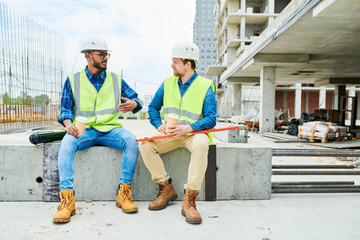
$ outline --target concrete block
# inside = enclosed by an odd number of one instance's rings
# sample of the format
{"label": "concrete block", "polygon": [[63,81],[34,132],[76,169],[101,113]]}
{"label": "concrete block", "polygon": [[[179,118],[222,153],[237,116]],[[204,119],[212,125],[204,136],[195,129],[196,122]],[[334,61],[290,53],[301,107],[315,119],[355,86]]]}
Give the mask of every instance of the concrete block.
{"label": "concrete block", "polygon": [[[59,201],[59,180],[57,162],[59,143],[54,142],[38,146],[0,146],[0,201]],[[217,181],[216,191],[218,200],[243,199],[270,199],[271,187],[271,163],[272,153],[271,148],[256,145],[227,143],[229,144],[218,144],[216,153],[218,169],[216,173]],[[79,202],[88,199],[106,201],[115,201],[121,174],[122,151],[105,147],[95,146],[75,154],[75,162],[74,185],[76,198]],[[190,160],[190,152],[182,148],[161,155],[167,170],[172,179],[180,201],[183,197],[183,185],[187,182],[188,167]],[[157,194],[157,185],[151,181],[151,177],[139,153],[138,161],[133,181],[133,187],[132,191],[134,200],[153,200]],[[200,200],[204,200],[204,184],[199,195]]]}
{"label": "concrete block", "polygon": [[272,153],[271,148],[257,145],[244,144],[218,144],[217,147],[217,200],[230,200],[234,199],[245,200],[255,200],[270,199],[271,193],[271,167]]}
{"label": "concrete block", "polygon": [[[114,200],[117,194],[116,189],[118,188],[121,170],[122,151],[114,149],[96,146],[76,153],[74,163],[74,187],[76,199],[82,201],[87,199],[107,201],[108,200]],[[44,165],[44,201],[58,201],[59,185],[59,176],[57,162],[59,143],[52,143],[50,144],[45,144]]]}
{"label": "concrete block", "polygon": [[43,161],[42,163],[43,149],[41,146],[0,146],[0,201],[42,201]]}
{"label": "concrete block", "polygon": [[[173,184],[177,193],[179,201],[182,201],[184,193],[184,185],[187,181],[188,168],[190,161],[190,152],[184,148],[180,148],[164,154],[160,155],[163,160],[166,169],[170,177],[172,178]],[[158,185],[151,180],[151,174],[147,169],[139,153],[139,157],[133,182],[133,189],[134,199],[139,200],[152,200],[156,198]],[[204,183],[201,190],[199,194],[199,199],[202,200],[204,199]]]}
{"label": "concrete block", "polygon": [[[99,146],[95,146],[75,154],[74,179],[74,187],[76,199],[82,201],[87,199],[104,201],[116,199],[118,187],[120,182],[122,157],[123,152],[120,150]],[[178,200],[182,200],[183,194],[183,186],[187,179],[187,171],[190,160],[190,154],[188,150],[184,149],[178,149],[161,155],[164,161],[164,165],[172,179],[176,190],[178,194]],[[59,143],[51,143],[45,144],[44,165],[44,201],[58,201],[59,183],[57,164],[57,160]],[[144,164],[140,152],[133,180],[132,194],[134,200],[153,200],[157,195],[157,184],[151,181],[151,175]],[[204,197],[203,188],[198,196],[202,200]]]}
{"label": "concrete block", "polygon": [[[238,125],[238,129],[225,131],[216,132],[214,133],[214,137],[224,143],[247,143],[248,141],[248,127],[244,125]],[[224,127],[237,126],[234,124],[228,124],[224,123],[222,124],[217,124],[217,127]]]}

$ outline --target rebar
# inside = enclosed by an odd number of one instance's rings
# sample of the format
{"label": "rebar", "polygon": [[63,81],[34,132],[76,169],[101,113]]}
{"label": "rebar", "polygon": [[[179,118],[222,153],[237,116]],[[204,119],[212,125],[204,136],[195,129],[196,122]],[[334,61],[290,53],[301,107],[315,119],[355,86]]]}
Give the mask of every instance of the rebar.
{"label": "rebar", "polygon": [[57,119],[59,112],[59,102],[62,82],[65,76],[65,39],[59,35],[55,34],[32,20],[10,9],[4,4],[0,3],[0,108],[0,131],[16,128],[40,125]]}

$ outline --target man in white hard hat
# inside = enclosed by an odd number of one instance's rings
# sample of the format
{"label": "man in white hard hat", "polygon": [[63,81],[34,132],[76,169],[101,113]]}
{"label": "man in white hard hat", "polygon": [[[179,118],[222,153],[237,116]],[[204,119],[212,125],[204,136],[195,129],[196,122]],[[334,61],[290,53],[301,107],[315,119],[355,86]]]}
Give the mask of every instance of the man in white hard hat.
{"label": "man in white hard hat", "polygon": [[[136,137],[130,132],[123,128],[121,124],[117,122],[121,112],[125,113],[131,111],[134,113],[138,112],[142,107],[137,97],[137,93],[132,89],[128,85],[119,75],[106,70],[108,61],[110,56],[106,41],[100,37],[91,37],[82,41],[81,52],[84,54],[88,64],[85,69],[68,77],[64,85],[61,102],[61,112],[58,121],[66,127],[67,133],[64,137],[59,148],[58,163],[60,182],[60,198],[61,202],[53,218],[53,222],[60,223],[70,222],[70,217],[75,214],[75,201],[73,189],[74,161],[74,156],[75,152],[84,150],[96,144],[123,150],[120,185],[116,202],[116,206],[120,208],[126,213],[136,213],[138,210],[137,206],[133,203],[130,191],[138,155],[138,145],[136,141]],[[86,129],[83,131],[76,126],[79,119],[85,119],[86,125]],[[100,161],[107,156],[98,156]]]}
{"label": "man in white hard hat", "polygon": [[[167,132],[175,135],[175,138],[170,138],[144,142],[140,146],[140,151],[145,164],[152,175],[152,180],[158,184],[159,190],[157,197],[149,206],[149,210],[160,210],[166,208],[169,202],[177,199],[177,194],[175,190],[170,177],[166,171],[162,160],[159,155],[168,152],[177,148],[186,147],[191,153],[191,157],[189,166],[187,183],[184,185],[185,191],[182,208],[182,214],[187,222],[193,224],[200,224],[202,220],[200,213],[197,211],[195,201],[200,190],[205,174],[207,166],[207,162],[208,148],[212,141],[213,134],[198,134],[190,136],[183,136],[189,133],[213,128],[216,124],[216,104],[213,81],[199,76],[195,70],[199,57],[199,50],[196,44],[189,42],[179,42],[172,48],[172,63],[173,75],[165,80],[158,89],[155,96],[149,106],[148,112],[150,117],[151,124],[160,132]],[[159,111],[163,108],[164,118],[164,124],[161,120]],[[175,118],[177,121],[176,125],[172,125]]]}

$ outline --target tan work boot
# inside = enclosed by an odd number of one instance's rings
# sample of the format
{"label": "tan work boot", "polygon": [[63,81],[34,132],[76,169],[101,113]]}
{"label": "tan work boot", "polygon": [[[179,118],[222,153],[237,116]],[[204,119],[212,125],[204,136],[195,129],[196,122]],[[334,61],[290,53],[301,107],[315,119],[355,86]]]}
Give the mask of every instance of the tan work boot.
{"label": "tan work boot", "polygon": [[74,195],[73,190],[69,189],[65,190],[59,192],[61,201],[57,209],[58,210],[56,214],[54,215],[53,220],[54,223],[66,223],[70,221],[70,217],[76,214],[75,205],[75,199]]}
{"label": "tan work boot", "polygon": [[138,212],[138,208],[137,207],[133,201],[131,195],[131,185],[127,184],[121,184],[120,186],[120,190],[118,191],[118,195],[116,201],[116,207],[121,208],[124,213],[134,213]]}
{"label": "tan work boot", "polygon": [[175,201],[177,198],[177,194],[171,182],[171,177],[169,180],[162,184],[160,183],[158,183],[159,188],[158,189],[159,191],[157,197],[154,201],[150,203],[148,209],[151,210],[160,210],[166,208],[169,202],[171,201]]}
{"label": "tan work boot", "polygon": [[198,224],[202,223],[202,219],[200,213],[197,211],[195,201],[197,198],[198,192],[195,190],[185,190],[185,193],[182,208],[182,215],[186,217],[185,221],[191,224]]}

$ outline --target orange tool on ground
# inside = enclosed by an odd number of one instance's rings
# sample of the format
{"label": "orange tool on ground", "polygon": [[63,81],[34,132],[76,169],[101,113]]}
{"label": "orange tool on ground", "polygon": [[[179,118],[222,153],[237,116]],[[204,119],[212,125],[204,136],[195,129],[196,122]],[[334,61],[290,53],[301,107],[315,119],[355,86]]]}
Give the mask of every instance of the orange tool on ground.
{"label": "orange tool on ground", "polygon": [[[222,131],[226,131],[231,130],[238,129],[238,126],[231,126],[233,127],[216,128],[195,132],[189,133],[185,135],[187,135],[191,136],[192,135],[204,133],[217,132]],[[137,139],[137,142],[149,141],[154,140],[162,139],[174,137],[174,135],[170,134],[166,134],[168,135],[162,135],[150,137],[148,137]]]}

